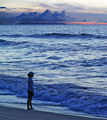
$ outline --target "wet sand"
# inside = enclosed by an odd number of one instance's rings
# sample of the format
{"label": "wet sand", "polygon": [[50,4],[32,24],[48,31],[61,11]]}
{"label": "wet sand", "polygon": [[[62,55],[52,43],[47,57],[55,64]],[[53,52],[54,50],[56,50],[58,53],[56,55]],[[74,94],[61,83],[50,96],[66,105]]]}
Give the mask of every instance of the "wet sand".
{"label": "wet sand", "polygon": [[103,119],[105,118],[95,117],[80,116],[76,115],[66,115],[54,113],[48,112],[39,111],[35,110],[28,110],[16,108],[6,107],[0,106],[0,120],[104,120],[107,118]]}

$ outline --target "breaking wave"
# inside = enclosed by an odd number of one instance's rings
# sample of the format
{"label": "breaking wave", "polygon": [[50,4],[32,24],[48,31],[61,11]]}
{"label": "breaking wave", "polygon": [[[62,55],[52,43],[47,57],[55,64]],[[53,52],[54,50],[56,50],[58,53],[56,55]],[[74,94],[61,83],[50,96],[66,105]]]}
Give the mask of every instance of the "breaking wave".
{"label": "breaking wave", "polygon": [[[36,82],[35,87],[35,94],[34,99],[39,100],[45,101],[58,103],[58,105],[66,107],[70,108],[69,109],[83,112],[99,116],[107,117],[106,110],[107,112],[107,103],[106,105],[107,96],[99,95],[89,91],[94,88],[86,87],[78,86],[78,85],[70,83],[56,84],[37,84]],[[10,91],[10,95],[12,94],[17,96],[18,97],[27,97],[27,82],[25,78],[18,78],[7,76],[1,75],[0,85],[0,89],[3,90],[8,90]]]}
{"label": "breaking wave", "polygon": [[19,42],[15,41],[9,41],[1,39],[0,38],[0,43],[1,47],[7,46],[5,47],[9,46],[13,46],[22,45],[26,45],[30,43],[26,41]]}
{"label": "breaking wave", "polygon": [[46,37],[51,38],[69,38],[74,37],[75,39],[75,37],[78,38],[78,37],[81,38],[81,37],[84,38],[97,38],[101,39],[99,38],[107,39],[107,36],[96,35],[83,33],[79,34],[71,34],[57,33],[48,33],[44,34],[38,34],[24,35],[20,34],[6,35],[0,35],[0,36],[7,37],[16,37],[14,38],[21,37],[28,37],[41,38],[48,38]]}

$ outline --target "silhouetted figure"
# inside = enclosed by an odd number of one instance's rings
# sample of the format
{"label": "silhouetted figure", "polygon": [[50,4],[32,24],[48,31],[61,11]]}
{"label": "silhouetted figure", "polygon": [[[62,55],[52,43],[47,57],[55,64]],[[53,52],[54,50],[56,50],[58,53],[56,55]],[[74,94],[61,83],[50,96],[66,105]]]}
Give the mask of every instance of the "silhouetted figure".
{"label": "silhouetted figure", "polygon": [[34,74],[33,72],[29,72],[28,75],[28,91],[27,89],[28,95],[27,106],[27,110],[32,110],[33,109],[32,104],[32,96],[34,96],[34,86],[32,78],[33,78]]}

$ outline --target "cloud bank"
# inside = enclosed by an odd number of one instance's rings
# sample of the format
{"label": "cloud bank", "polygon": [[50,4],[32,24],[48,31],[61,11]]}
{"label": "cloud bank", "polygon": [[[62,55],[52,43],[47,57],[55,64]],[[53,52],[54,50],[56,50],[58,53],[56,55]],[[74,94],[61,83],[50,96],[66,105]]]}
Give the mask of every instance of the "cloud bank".
{"label": "cloud bank", "polygon": [[[42,12],[43,13],[37,12],[23,13],[18,15],[14,15],[14,14],[1,11],[0,14],[0,24],[59,24],[81,22],[89,22],[93,21],[96,22],[100,22],[107,23],[107,16],[106,16],[102,14],[93,14],[89,13],[91,14],[75,13],[71,13],[68,15],[69,14],[64,11],[66,10],[63,10],[60,12],[57,11],[53,12],[48,9],[46,11]],[[0,7],[0,9],[9,9],[5,7],[4,7]],[[59,6],[63,6],[63,4],[56,4]],[[77,8],[80,9],[82,8]]]}
{"label": "cloud bank", "polygon": [[60,12],[55,11],[57,12],[51,12],[51,11],[47,9],[47,10],[41,13],[37,12],[30,12],[29,14],[23,13],[20,15],[16,17],[12,18],[11,17],[11,22],[12,20],[15,24],[15,22],[18,24],[35,24],[42,23],[40,24],[46,23],[44,24],[48,23],[46,24],[52,24],[57,23],[64,22],[68,19],[70,19],[66,14],[65,10],[64,10]]}
{"label": "cloud bank", "polygon": [[10,10],[6,7],[0,7],[1,10]]}

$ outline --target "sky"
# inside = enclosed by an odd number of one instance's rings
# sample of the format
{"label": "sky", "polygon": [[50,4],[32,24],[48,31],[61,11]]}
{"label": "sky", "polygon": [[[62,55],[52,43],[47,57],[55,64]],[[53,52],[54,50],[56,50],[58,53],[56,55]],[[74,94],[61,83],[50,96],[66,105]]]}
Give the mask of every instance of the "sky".
{"label": "sky", "polygon": [[107,12],[107,0],[0,0],[0,7],[4,7],[8,8],[4,10],[17,11],[36,11],[41,12],[47,9],[47,8],[52,10],[53,11],[58,10],[56,11],[60,11],[64,9],[68,12],[74,12],[91,13],[102,13],[106,14]]}
{"label": "sky", "polygon": [[91,21],[97,21],[95,20],[99,19],[98,21],[106,22],[107,18],[107,0],[0,0],[0,12],[16,13],[27,12],[41,12],[41,13],[47,9],[48,9],[54,12],[55,11],[60,11],[65,10],[66,12],[67,13],[73,17],[78,18],[84,19],[86,18],[90,20]]}

